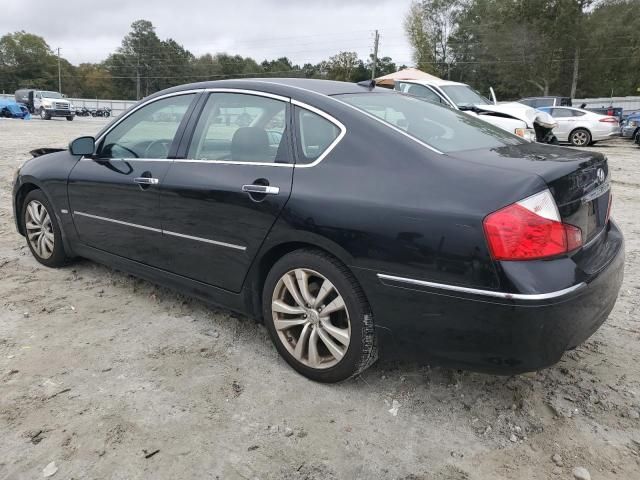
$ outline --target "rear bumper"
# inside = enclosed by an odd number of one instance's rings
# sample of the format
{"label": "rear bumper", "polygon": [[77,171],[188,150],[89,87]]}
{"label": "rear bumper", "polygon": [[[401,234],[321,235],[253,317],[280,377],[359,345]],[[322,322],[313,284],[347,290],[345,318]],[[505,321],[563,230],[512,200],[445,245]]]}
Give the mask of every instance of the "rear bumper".
{"label": "rear bumper", "polygon": [[624,253],[622,235],[613,223],[607,241],[610,245],[608,261],[597,273],[570,287],[543,294],[505,296],[449,290],[376,276],[374,283],[370,279],[365,287],[375,315],[383,355],[431,361],[448,366],[500,374],[511,374],[542,369],[558,362],[565,351],[580,344],[590,337],[605,321],[614,305],[623,279]]}
{"label": "rear bumper", "polygon": [[601,130],[596,130],[592,131],[592,141],[598,141],[605,140],[612,137],[616,137],[620,136],[620,130],[619,126],[615,126],[615,127],[611,129]]}

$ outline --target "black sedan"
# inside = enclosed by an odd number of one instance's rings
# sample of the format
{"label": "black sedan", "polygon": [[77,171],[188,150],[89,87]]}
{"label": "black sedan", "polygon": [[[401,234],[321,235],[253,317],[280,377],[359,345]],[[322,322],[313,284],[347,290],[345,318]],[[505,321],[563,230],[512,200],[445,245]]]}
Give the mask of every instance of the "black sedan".
{"label": "black sedan", "polygon": [[279,354],[295,369],[313,380],[335,382],[359,373],[377,359],[378,346],[401,348],[411,344],[448,365],[498,373],[514,373],[539,369],[557,362],[564,351],[583,342],[605,321],[615,302],[622,281],[624,253],[622,233],[609,217],[611,201],[608,162],[603,155],[528,142],[463,113],[396,92],[340,82],[292,79],[214,81],[177,87],[150,96],[107,126],[97,136],[75,139],[68,150],[44,154],[25,162],[17,174],[13,194],[16,224],[38,262],[57,268],[76,256],[95,260],[265,321]]}

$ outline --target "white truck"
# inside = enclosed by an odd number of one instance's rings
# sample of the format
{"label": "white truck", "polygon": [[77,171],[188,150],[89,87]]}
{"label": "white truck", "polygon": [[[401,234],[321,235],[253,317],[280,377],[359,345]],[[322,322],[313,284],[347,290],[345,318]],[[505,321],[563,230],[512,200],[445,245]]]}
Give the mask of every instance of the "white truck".
{"label": "white truck", "polygon": [[64,117],[69,121],[73,120],[76,113],[74,105],[59,92],[33,89],[23,89],[15,91],[15,98],[16,102],[25,104],[30,112],[38,115],[44,120],[49,120],[54,117]]}
{"label": "white truck", "polygon": [[530,141],[536,141],[544,143],[558,143],[552,131],[557,124],[550,115],[517,102],[499,103],[490,101],[466,84],[440,79],[434,77],[430,79],[395,80],[394,89],[460,110],[478,117],[485,121]]}

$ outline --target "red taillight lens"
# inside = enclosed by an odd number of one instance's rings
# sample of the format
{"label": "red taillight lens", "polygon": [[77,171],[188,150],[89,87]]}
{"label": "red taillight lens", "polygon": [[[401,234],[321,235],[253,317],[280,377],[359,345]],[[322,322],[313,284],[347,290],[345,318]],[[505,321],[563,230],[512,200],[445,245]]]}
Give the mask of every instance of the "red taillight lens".
{"label": "red taillight lens", "polygon": [[487,216],[483,223],[491,256],[496,260],[529,260],[546,258],[567,253],[578,248],[582,245],[582,232],[578,227],[562,223],[558,213],[551,193],[547,190],[519,202],[508,206]]}
{"label": "red taillight lens", "polygon": [[610,117],[607,117],[600,119],[599,122],[610,123],[618,123],[618,121],[616,118]]}

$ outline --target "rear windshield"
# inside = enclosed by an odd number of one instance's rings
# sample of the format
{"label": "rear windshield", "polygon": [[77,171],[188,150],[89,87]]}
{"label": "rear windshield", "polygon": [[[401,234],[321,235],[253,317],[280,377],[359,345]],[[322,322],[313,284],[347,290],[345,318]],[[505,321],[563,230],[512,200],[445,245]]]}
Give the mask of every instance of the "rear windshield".
{"label": "rear windshield", "polygon": [[462,112],[408,95],[397,93],[363,93],[338,95],[337,98],[402,130],[408,134],[442,152],[452,152],[475,149],[489,149],[525,143],[527,142],[514,135],[476,118],[472,114]]}

